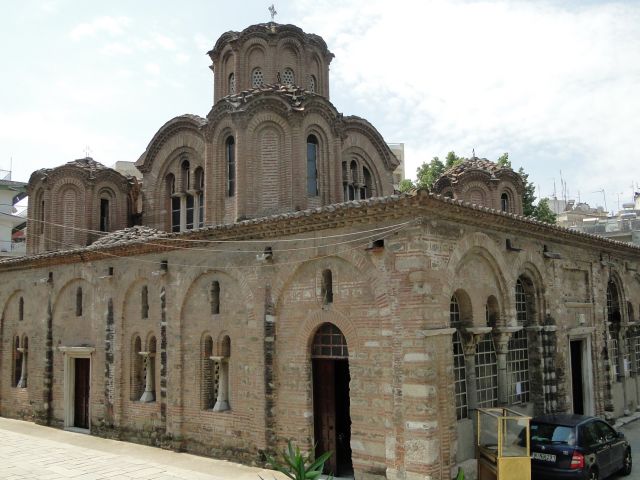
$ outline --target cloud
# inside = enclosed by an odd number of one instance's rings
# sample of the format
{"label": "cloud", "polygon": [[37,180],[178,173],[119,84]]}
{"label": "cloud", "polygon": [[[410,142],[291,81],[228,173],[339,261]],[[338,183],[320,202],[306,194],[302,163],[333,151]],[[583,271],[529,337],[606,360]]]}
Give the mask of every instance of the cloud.
{"label": "cloud", "polygon": [[160,66],[156,63],[147,63],[144,68],[146,72],[153,75],[157,75],[160,74]]}
{"label": "cloud", "polygon": [[76,41],[88,36],[94,36],[104,32],[112,36],[117,36],[122,35],[132,22],[130,18],[125,16],[116,17],[108,16],[103,16],[97,18],[90,22],[86,23],[82,23],[74,27],[69,34],[72,39]]}
{"label": "cloud", "polygon": [[637,92],[640,77],[640,5],[616,3],[581,5],[572,8],[558,2],[488,1],[455,1],[435,0],[428,2],[397,1],[392,9],[385,0],[321,1],[311,10],[309,0],[296,5],[304,28],[321,34],[337,57],[331,64],[332,101],[358,109],[356,113],[367,117],[390,141],[407,143],[407,173],[412,176],[420,163],[450,150],[469,156],[473,147],[479,155],[494,158],[508,150],[515,166],[523,165],[535,183],[543,184],[543,193],[549,193],[560,166],[572,171],[571,182],[574,192],[627,187],[628,174],[636,169],[634,156],[629,154],[640,129],[640,96]]}
{"label": "cloud", "polygon": [[100,49],[100,53],[110,56],[130,55],[134,52],[132,48],[126,44],[118,42],[113,42],[107,44]]}

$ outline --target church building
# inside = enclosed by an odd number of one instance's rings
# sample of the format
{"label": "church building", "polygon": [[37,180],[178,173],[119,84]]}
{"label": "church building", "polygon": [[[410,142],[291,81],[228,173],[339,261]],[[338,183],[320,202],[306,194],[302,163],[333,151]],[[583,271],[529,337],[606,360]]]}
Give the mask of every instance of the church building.
{"label": "church building", "polygon": [[477,408],[505,406],[527,413],[572,412],[615,418],[640,408],[640,247],[539,222],[522,215],[523,180],[515,171],[475,156],[445,172],[429,192],[395,193],[393,173],[400,163],[378,131],[366,119],[340,114],[330,101],[329,66],[334,56],[323,39],[293,26],[270,22],[223,34],[210,51],[214,98],[207,117],[185,113],[162,124],[134,165],[141,174],[132,177],[87,157],[32,173],[28,186],[27,256],[0,260],[0,415],[90,434],[259,465],[292,440],[304,450],[333,451],[327,466],[333,473],[361,480],[448,479],[456,465],[474,456],[474,421]]}

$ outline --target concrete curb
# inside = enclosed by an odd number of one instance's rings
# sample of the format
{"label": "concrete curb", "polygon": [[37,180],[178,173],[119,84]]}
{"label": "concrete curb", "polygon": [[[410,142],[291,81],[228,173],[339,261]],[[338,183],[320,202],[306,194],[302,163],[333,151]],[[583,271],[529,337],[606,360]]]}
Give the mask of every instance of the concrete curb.
{"label": "concrete curb", "polygon": [[640,412],[636,412],[628,416],[621,417],[617,419],[614,425],[614,428],[618,429],[626,425],[639,419],[640,419]]}

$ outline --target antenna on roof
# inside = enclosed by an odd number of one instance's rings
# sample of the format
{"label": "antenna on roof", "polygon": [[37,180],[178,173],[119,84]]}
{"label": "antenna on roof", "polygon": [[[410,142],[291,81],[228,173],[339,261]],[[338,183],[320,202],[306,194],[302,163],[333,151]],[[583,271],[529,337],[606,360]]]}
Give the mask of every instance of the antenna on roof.
{"label": "antenna on roof", "polygon": [[90,153],[91,155],[92,151],[88,145],[86,145],[84,149],[85,159],[91,158],[90,157]]}
{"label": "antenna on roof", "polygon": [[472,158],[475,158],[476,157],[475,153],[475,149],[473,147],[472,152]]}
{"label": "antenna on roof", "polygon": [[268,9],[271,15],[271,22],[274,22],[275,15],[278,13],[275,8],[273,4],[268,8]]}

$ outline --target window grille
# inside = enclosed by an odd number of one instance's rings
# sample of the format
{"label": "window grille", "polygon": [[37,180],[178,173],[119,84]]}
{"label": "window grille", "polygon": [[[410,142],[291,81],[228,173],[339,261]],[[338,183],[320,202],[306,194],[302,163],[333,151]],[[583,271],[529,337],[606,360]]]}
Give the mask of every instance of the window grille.
{"label": "window grille", "polygon": [[634,364],[635,360],[634,342],[635,344],[635,335],[631,329],[627,329],[625,336],[625,341],[624,362],[625,370],[630,372],[634,376],[636,371]]}
{"label": "window grille", "polygon": [[171,209],[172,213],[171,217],[172,225],[172,232],[180,232],[181,206],[181,197],[172,197],[171,200],[171,205],[172,205]]}
{"label": "window grille", "polygon": [[262,70],[259,68],[255,68],[252,73],[252,88],[256,88],[264,84],[264,76]]}
{"label": "window grille", "polygon": [[460,337],[460,333],[457,330],[453,335],[453,362],[454,366],[456,418],[459,420],[464,418],[468,418],[468,409],[466,383],[466,373],[464,355],[462,344]]}
{"label": "window grille", "polygon": [[348,359],[348,351],[346,339],[338,327],[330,323],[325,323],[319,328],[314,337],[312,349],[312,358],[329,358]]}
{"label": "window grille", "polygon": [[[528,356],[528,340],[526,331],[523,329],[513,334],[508,344],[507,365],[508,391],[508,404],[525,403],[529,401],[530,386]],[[523,327],[527,325],[528,321],[528,308],[527,295],[521,280],[519,278],[516,283],[515,294],[516,318],[518,325]]]}
{"label": "window grille", "polygon": [[640,331],[636,331],[634,338],[634,351],[635,369],[636,373],[640,373]]}
{"label": "window grille", "polygon": [[508,404],[525,403],[529,401],[530,383],[529,374],[527,332],[523,329],[514,333],[508,344],[507,366],[508,384]]}
{"label": "window grille", "polygon": [[498,393],[497,380],[497,366],[496,357],[493,340],[490,334],[485,334],[476,347],[475,361],[477,398],[477,406],[480,408],[489,408],[497,406]]}
{"label": "window grille", "polygon": [[618,339],[614,338],[612,332],[610,332],[609,341],[609,355],[611,366],[612,371],[615,378],[618,378],[619,374],[619,367],[617,359],[618,359]]}
{"label": "window grille", "polygon": [[290,68],[286,68],[284,71],[282,76],[283,84],[287,85],[291,85],[295,84],[295,76],[293,70]]}
{"label": "window grille", "polygon": [[310,74],[309,79],[309,83],[308,88],[310,92],[315,93],[316,91],[316,80],[314,76]]}
{"label": "window grille", "polygon": [[459,304],[455,295],[451,297],[450,306],[450,326],[453,328],[459,328],[461,324],[460,315]]}

